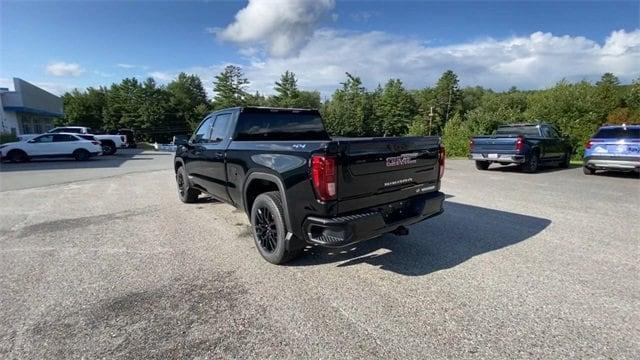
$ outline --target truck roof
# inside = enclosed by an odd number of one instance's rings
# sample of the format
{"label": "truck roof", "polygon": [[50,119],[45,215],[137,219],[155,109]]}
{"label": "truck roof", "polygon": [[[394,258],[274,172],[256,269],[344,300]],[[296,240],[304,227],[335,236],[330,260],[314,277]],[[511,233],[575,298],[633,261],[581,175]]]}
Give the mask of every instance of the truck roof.
{"label": "truck roof", "polygon": [[220,109],[213,112],[230,111],[230,110],[249,111],[266,112],[270,111],[277,112],[318,112],[318,109],[300,108],[290,108],[272,107],[250,106],[243,106],[239,107],[235,107]]}
{"label": "truck roof", "polygon": [[507,124],[497,126],[500,127],[526,127],[528,126],[535,127],[543,125],[549,125],[546,123],[518,123],[514,124]]}

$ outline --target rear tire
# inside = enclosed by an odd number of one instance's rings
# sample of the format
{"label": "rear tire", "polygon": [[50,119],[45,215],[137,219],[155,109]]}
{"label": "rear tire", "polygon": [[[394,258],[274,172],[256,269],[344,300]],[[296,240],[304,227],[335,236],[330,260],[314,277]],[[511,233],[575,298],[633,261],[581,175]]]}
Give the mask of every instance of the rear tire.
{"label": "rear tire", "polygon": [[489,168],[490,164],[490,162],[488,161],[475,161],[475,165],[478,170],[486,170]]}
{"label": "rear tire", "polygon": [[286,237],[287,233],[286,224],[284,220],[284,212],[280,193],[275,191],[264,193],[259,195],[254,202],[252,207],[250,220],[253,230],[253,235],[256,247],[263,258],[267,261],[273,264],[282,264],[287,262],[300,255],[302,249],[287,249]]}
{"label": "rear tire", "polygon": [[562,161],[559,165],[560,168],[566,169],[570,167],[571,153],[567,152],[567,154],[566,152]]}
{"label": "rear tire", "polygon": [[7,158],[10,162],[14,163],[18,163],[30,161],[28,156],[27,153],[21,150],[12,150],[7,154]]}
{"label": "rear tire", "polygon": [[583,173],[586,175],[593,175],[595,174],[596,170],[588,167],[587,166],[583,166]]}
{"label": "rear tire", "polygon": [[527,159],[523,165],[522,168],[524,172],[529,173],[534,173],[538,170],[539,166],[539,156],[537,152],[533,152]]}
{"label": "rear tire", "polygon": [[117,149],[115,145],[116,144],[111,141],[102,141],[101,143],[102,151],[104,155],[112,155],[116,153]]}
{"label": "rear tire", "polygon": [[74,158],[78,161],[85,161],[89,159],[91,155],[87,150],[83,149],[78,149],[73,152],[73,154]]}
{"label": "rear tire", "polygon": [[185,203],[193,203],[197,202],[198,196],[200,195],[200,191],[197,190],[192,187],[185,170],[184,166],[180,166],[176,173],[176,179],[178,190],[178,194],[181,201]]}

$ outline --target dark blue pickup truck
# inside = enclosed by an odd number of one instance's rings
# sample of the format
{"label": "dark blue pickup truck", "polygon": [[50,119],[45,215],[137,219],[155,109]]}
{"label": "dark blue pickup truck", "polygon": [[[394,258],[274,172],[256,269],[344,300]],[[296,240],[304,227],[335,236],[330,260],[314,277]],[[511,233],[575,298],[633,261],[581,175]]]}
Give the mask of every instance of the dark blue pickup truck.
{"label": "dark blue pickup truck", "polygon": [[470,141],[470,159],[475,160],[476,168],[480,170],[487,170],[492,163],[498,163],[502,165],[518,164],[524,172],[535,173],[541,165],[557,165],[564,168],[569,167],[570,159],[573,151],[571,143],[552,125],[542,123],[540,124],[516,124],[500,126],[493,135],[474,136]]}

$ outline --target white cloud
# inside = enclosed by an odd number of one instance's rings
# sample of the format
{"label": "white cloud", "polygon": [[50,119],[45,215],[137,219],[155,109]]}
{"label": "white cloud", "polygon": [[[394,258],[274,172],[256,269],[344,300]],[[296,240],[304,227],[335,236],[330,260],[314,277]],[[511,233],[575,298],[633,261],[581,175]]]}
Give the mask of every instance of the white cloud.
{"label": "white cloud", "polygon": [[69,76],[76,77],[80,75],[86,71],[77,63],[55,62],[57,63],[51,63],[46,66],[46,72],[51,75],[56,76]]}
{"label": "white cloud", "polygon": [[422,41],[395,36],[382,32],[356,33],[324,29],[317,31],[297,56],[287,58],[269,57],[254,59],[244,69],[253,89],[272,93],[273,83],[286,69],[295,72],[299,79],[299,84],[304,88],[321,90],[326,96],[345,79],[345,71],[360,76],[366,85],[371,88],[392,78],[400,78],[409,88],[418,88],[434,84],[445,69],[452,69],[458,74],[463,85],[479,85],[500,90],[515,86],[526,89],[535,89],[550,86],[564,78],[571,80],[595,79],[605,72],[612,72],[627,82],[640,74],[640,29],[629,32],[622,30],[612,32],[602,45],[586,37],[557,36],[547,33],[537,32],[527,36],[498,40],[490,38],[444,46],[429,46]]}
{"label": "white cloud", "polygon": [[148,75],[158,81],[163,82],[167,82],[173,79],[177,76],[177,74],[168,72],[160,71],[152,71],[154,72],[149,72]]}
{"label": "white cloud", "polygon": [[319,20],[336,6],[334,0],[249,0],[248,5],[236,14],[234,22],[222,29],[208,28],[207,31],[214,32],[219,39],[234,42],[244,46],[255,44],[265,44],[271,56],[282,57],[293,55],[309,41]]}
{"label": "white cloud", "polygon": [[143,65],[139,65],[126,63],[120,63],[116,64],[116,68],[117,67],[125,69],[148,69],[148,66]]}

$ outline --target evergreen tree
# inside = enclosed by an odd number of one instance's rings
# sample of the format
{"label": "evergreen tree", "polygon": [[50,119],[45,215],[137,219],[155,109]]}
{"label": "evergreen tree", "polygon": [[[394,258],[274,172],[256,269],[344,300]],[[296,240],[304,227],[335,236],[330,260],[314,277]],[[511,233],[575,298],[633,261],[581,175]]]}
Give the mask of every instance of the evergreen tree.
{"label": "evergreen tree", "polygon": [[189,75],[184,73],[180,73],[177,78],[168,84],[167,87],[170,97],[169,103],[171,123],[171,128],[183,128],[185,132],[190,132],[199,124],[208,111],[208,102],[206,92],[200,78],[196,75]]}
{"label": "evergreen tree", "polygon": [[438,134],[440,131],[446,122],[457,112],[462,111],[462,96],[457,75],[451,70],[446,70],[438,81],[434,90],[434,111],[435,115],[434,122],[434,126],[437,130]]}
{"label": "evergreen tree", "polygon": [[247,95],[246,88],[249,82],[245,77],[240,67],[233,65],[228,65],[219,75],[215,76],[214,87],[215,95],[213,101],[213,105],[214,109],[218,109],[230,107],[240,106],[244,105]]}
{"label": "evergreen tree", "polygon": [[403,86],[399,79],[392,79],[384,86],[380,99],[376,108],[376,114],[382,127],[377,131],[381,131],[381,135],[386,136],[398,136],[406,134],[409,126],[417,114],[417,107],[413,98]]}
{"label": "evergreen tree", "polygon": [[597,83],[596,81],[596,100],[598,104],[597,110],[600,118],[604,119],[621,104],[622,99],[619,92],[620,86],[619,80],[613,73],[605,73]]}
{"label": "evergreen tree", "polygon": [[296,107],[300,92],[297,86],[297,80],[294,73],[287,70],[281,76],[280,80],[275,82],[274,90],[278,93],[272,98],[274,106],[281,107]]}
{"label": "evergreen tree", "polygon": [[324,112],[325,120],[328,130],[332,135],[341,136],[363,136],[367,134],[368,130],[367,122],[371,121],[374,113],[372,104],[366,90],[362,85],[361,79],[346,72],[347,77],[346,81],[342,83],[342,87],[334,92],[331,99],[325,106]]}

